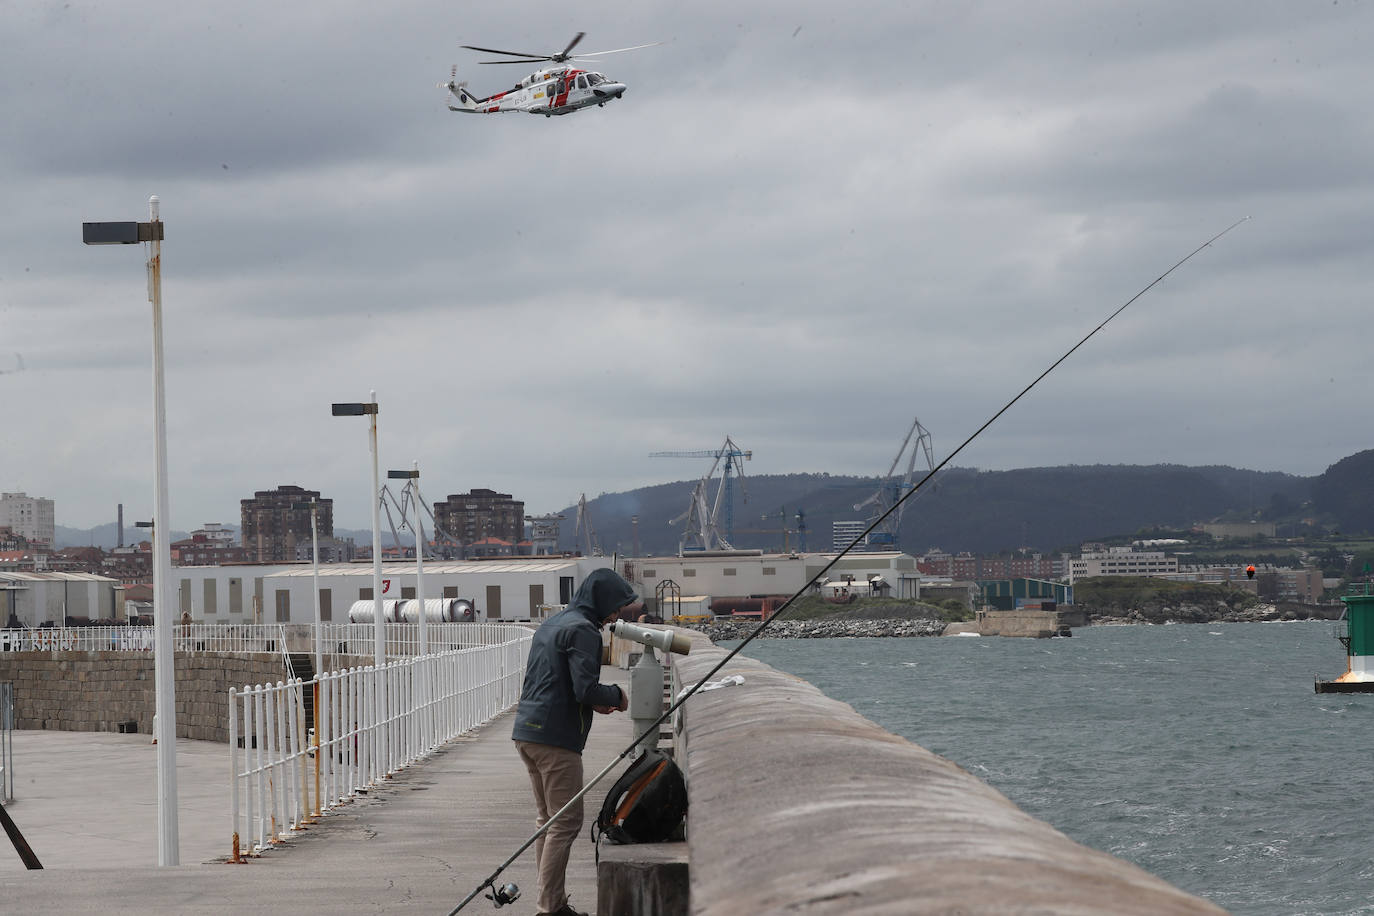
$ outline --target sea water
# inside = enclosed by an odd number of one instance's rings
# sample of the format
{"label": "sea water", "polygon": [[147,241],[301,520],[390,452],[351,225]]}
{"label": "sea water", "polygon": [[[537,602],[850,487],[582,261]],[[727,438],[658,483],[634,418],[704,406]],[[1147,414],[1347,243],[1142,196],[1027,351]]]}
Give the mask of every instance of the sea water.
{"label": "sea water", "polygon": [[1072,638],[755,639],[742,653],[805,679],[883,727],[962,765],[1022,808],[1081,843],[1114,854],[1237,914],[1371,914],[1374,906],[1374,695],[1316,695],[1313,678],[1332,679],[1345,671],[1345,654],[1327,622],[1096,627],[1076,629]]}

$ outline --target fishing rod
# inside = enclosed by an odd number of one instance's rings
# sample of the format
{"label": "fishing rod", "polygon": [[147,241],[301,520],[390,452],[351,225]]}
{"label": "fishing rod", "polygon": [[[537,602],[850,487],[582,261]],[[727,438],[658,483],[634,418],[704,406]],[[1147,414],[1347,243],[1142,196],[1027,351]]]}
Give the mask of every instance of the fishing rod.
{"label": "fishing rod", "polygon": [[704,676],[682,693],[654,722],[562,807],[555,813],[486,879],[448,914],[454,916],[488,887],[494,893],[487,895],[499,908],[519,896],[519,889],[513,883],[496,888],[495,881],[507,868],[548,830],[551,824],[573,807],[648,736],[657,733],[658,728],[705,684],[777,619],[783,616],[801,596],[807,593],[842,559],[861,543],[896,510],[917,493],[942,469],[1045,378],[1132,304],[1192,258],[1250,218],[1246,216],[1236,221],[1188,253],[1120,306],[1050,365],[990,417],[885,511],[877,517],[841,551],[823,566],[770,616],[762,620],[736,647],[731,650]]}

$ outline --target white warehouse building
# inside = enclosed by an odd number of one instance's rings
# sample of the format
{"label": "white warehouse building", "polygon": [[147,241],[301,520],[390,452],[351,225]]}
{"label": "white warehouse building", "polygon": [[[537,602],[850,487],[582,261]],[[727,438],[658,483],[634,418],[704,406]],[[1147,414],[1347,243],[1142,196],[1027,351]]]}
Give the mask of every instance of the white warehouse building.
{"label": "white warehouse building", "polygon": [[[766,554],[756,550],[690,551],[678,556],[656,557],[621,561],[626,576],[651,605],[661,585],[670,581],[676,584],[682,595],[721,597],[738,597],[768,595],[789,595],[799,590],[832,560],[836,554],[807,553]],[[900,552],[850,553],[828,571],[822,586],[853,582],[852,591],[869,595],[870,584],[877,576],[878,588],[873,591],[889,597],[919,599],[921,575],[912,556]]]}
{"label": "white warehouse building", "polygon": [[1176,556],[1169,556],[1161,551],[1136,551],[1131,547],[1114,546],[1104,550],[1086,550],[1077,558],[1070,558],[1069,583],[1085,578],[1108,576],[1124,576],[1157,577],[1172,576],[1178,574],[1178,561]]}
{"label": "white warehouse building", "polygon": [[[612,567],[612,557],[541,557],[467,561],[432,560],[423,564],[425,598],[461,598],[471,600],[480,620],[535,620],[568,603],[592,569]],[[197,623],[217,624],[272,623],[314,623],[313,572],[311,565],[281,564],[190,567],[173,568],[179,615],[188,614]],[[374,600],[374,571],[371,563],[321,565],[318,570],[322,621],[345,623],[355,601]],[[382,563],[382,600],[415,598],[416,592],[416,564],[412,561]]]}
{"label": "white warehouse building", "polygon": [[124,614],[124,589],[119,580],[87,573],[29,572],[0,571],[0,626],[6,626],[15,619],[22,627],[35,627],[45,623],[62,626],[68,617],[84,621],[122,618]]}

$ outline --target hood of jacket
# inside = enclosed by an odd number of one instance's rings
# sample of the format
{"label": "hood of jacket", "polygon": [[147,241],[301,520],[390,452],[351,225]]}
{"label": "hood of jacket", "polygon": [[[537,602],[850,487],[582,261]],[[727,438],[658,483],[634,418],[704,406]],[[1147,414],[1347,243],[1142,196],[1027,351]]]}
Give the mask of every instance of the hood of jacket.
{"label": "hood of jacket", "polygon": [[625,606],[639,600],[632,587],[619,575],[609,568],[599,568],[592,571],[580,586],[568,608],[580,612],[599,626],[608,617]]}

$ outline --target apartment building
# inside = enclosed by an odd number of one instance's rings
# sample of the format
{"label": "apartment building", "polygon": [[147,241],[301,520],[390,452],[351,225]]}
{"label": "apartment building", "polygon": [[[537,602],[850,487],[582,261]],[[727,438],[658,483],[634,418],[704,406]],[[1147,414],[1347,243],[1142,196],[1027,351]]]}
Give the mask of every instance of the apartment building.
{"label": "apartment building", "polygon": [[489,538],[495,538],[514,544],[524,540],[524,503],[510,495],[483,488],[476,488],[467,493],[450,494],[445,501],[433,504],[434,517],[440,529],[463,545],[472,545]]}
{"label": "apartment building", "polygon": [[269,491],[257,491],[252,499],[241,500],[241,542],[250,561],[258,563],[294,562],[295,558],[298,543],[310,544],[312,535],[311,509],[307,506],[313,500],[317,502],[318,532],[321,538],[333,537],[332,499],[321,498],[320,493],[293,485],[285,485]]}
{"label": "apartment building", "polygon": [[0,526],[10,528],[13,533],[26,539],[31,547],[52,548],[55,538],[55,521],[54,502],[50,499],[28,496],[22,492],[12,493],[0,493]]}

